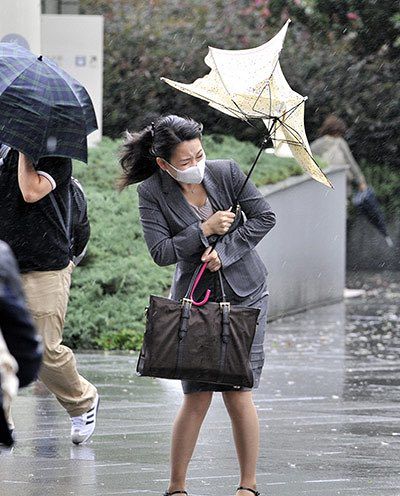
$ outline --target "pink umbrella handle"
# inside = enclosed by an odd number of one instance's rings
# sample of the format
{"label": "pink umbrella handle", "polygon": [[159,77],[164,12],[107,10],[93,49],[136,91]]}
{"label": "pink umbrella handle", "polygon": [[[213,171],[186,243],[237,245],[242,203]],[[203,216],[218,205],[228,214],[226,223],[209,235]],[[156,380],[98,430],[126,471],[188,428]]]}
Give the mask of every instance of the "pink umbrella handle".
{"label": "pink umbrella handle", "polygon": [[193,285],[193,287],[190,294],[190,299],[192,300],[192,304],[196,306],[201,306],[208,302],[211,292],[208,288],[205,295],[205,296],[203,300],[199,302],[195,301],[193,297],[195,290],[204,272],[207,267],[208,262],[205,262],[201,268],[197,276]]}

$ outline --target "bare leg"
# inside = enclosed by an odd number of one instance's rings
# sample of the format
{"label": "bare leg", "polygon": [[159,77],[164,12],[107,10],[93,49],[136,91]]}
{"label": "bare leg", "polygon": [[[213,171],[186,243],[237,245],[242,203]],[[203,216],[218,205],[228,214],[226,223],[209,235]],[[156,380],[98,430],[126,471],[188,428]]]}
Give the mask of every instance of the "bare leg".
{"label": "bare leg", "polygon": [[[246,487],[256,489],[256,466],[258,457],[259,445],[259,424],[257,412],[253,402],[251,391],[230,391],[223,393],[223,399],[231,420],[233,433],[240,469],[240,485]],[[249,491],[238,491],[236,496],[249,496]]]}
{"label": "bare leg", "polygon": [[184,490],[186,486],[186,477],[188,466],[192,456],[196,443],[200,429],[211,402],[213,392],[198,392],[184,395],[183,403],[175,419],[172,433],[171,456],[171,473],[168,491]]}

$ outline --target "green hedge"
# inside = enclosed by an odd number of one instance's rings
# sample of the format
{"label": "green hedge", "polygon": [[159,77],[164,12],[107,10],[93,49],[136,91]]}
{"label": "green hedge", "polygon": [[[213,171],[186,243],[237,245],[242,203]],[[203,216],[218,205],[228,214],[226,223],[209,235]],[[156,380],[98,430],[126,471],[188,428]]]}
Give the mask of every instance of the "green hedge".
{"label": "green hedge", "polygon": [[[87,257],[74,273],[65,332],[66,343],[75,348],[136,349],[140,346],[144,325],[144,310],[150,293],[167,294],[174,267],[159,267],[151,260],[144,242],[138,216],[136,186],[121,193],[116,192],[115,184],[120,172],[117,160],[119,142],[105,138],[99,146],[90,150],[89,165],[74,163],[74,174],[82,183],[88,196],[92,233]],[[231,137],[205,136],[204,145],[208,158],[234,158],[245,170],[249,168],[258,150],[253,144],[238,141]],[[302,172],[292,159],[281,159],[263,153],[253,178],[258,185],[276,182],[292,175]]]}

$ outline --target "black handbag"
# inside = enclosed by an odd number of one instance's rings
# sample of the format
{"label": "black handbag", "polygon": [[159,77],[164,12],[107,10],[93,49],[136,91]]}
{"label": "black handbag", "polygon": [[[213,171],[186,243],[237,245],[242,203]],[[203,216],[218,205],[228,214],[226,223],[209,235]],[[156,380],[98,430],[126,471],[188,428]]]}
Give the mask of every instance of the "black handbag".
{"label": "black handbag", "polygon": [[231,304],[226,300],[221,272],[218,272],[222,298],[220,303],[207,301],[210,294],[209,289],[203,302],[196,302],[193,297],[196,286],[206,268],[206,264],[202,265],[194,273],[185,297],[180,302],[163,297],[151,295],[149,305],[146,310],[146,327],[144,338],[137,365],[137,373],[142,376],[187,380],[235,386],[253,387],[253,377],[250,361],[250,354],[260,310]]}

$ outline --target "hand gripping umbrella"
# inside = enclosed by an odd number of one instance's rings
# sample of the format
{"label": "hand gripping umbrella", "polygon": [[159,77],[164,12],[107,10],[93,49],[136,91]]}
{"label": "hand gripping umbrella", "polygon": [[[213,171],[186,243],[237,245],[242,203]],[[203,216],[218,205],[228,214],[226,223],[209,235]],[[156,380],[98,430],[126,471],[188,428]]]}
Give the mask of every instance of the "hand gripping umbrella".
{"label": "hand gripping umbrella", "polygon": [[38,57],[19,45],[11,43],[0,43],[0,142],[8,145],[24,153],[36,164],[42,156],[64,156],[87,162],[87,135],[97,129],[97,123],[91,99],[83,86],[64,71],[54,62],[42,56]]}
{"label": "hand gripping umbrella", "polygon": [[[178,90],[207,101],[210,106],[224,113],[248,122],[252,119],[262,118],[267,130],[264,145],[270,138],[276,151],[284,144],[288,145],[293,156],[302,168],[316,180],[329,187],[333,187],[330,181],[320,169],[312,156],[304,126],[304,107],[306,98],[291,89],[284,76],[279,63],[279,57],[290,20],[288,21],[279,33],[268,42],[255,48],[243,50],[223,50],[210,47],[204,62],[211,68],[210,73],[188,85],[165,78],[161,79]],[[261,153],[261,149],[250,171],[250,175]]]}

